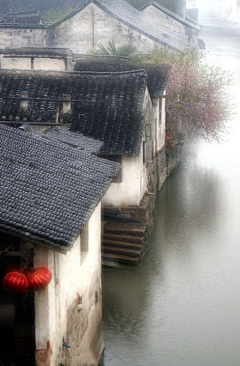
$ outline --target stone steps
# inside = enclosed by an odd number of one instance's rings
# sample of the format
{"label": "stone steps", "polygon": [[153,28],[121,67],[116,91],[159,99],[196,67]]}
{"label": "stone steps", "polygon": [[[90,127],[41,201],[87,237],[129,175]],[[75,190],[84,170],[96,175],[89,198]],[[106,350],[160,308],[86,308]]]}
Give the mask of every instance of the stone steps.
{"label": "stone steps", "polygon": [[119,234],[121,233],[116,234],[109,232],[105,232],[104,235],[105,240],[109,241],[114,240],[122,242],[126,242],[137,243],[141,244],[142,242],[143,236],[141,235],[135,235]]}
{"label": "stone steps", "polygon": [[114,263],[129,264],[135,265],[139,262],[145,239],[146,234],[147,226],[146,224],[130,221],[126,221],[114,219],[109,220],[104,222],[104,229],[102,243],[102,264],[106,266],[110,266]]}
{"label": "stone steps", "polygon": [[127,247],[123,248],[116,246],[104,246],[103,244],[102,249],[102,253],[105,253],[118,254],[130,257],[139,257],[140,253],[141,253],[141,249],[139,250],[134,249],[130,248]]}
{"label": "stone steps", "polygon": [[116,220],[112,220],[108,222],[107,222],[104,227],[104,233],[124,234],[131,235],[144,235],[147,225],[142,224],[133,222],[125,222],[121,221],[121,222]]}
{"label": "stone steps", "polygon": [[106,266],[111,266],[112,263],[119,263],[126,264],[137,265],[139,261],[139,258],[126,256],[117,254],[109,253],[102,253],[102,264]]}
{"label": "stone steps", "polygon": [[142,244],[143,243],[136,243],[129,241],[130,242],[126,241],[111,240],[103,238],[105,239],[102,241],[102,245],[106,247],[112,247],[113,245],[120,248],[126,248],[136,250],[141,250]]}

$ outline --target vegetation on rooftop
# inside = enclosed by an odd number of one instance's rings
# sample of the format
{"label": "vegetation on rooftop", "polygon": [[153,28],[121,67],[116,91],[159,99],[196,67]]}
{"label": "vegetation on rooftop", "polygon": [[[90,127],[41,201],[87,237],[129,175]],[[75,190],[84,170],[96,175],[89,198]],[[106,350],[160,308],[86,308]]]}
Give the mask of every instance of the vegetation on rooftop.
{"label": "vegetation on rooftop", "polygon": [[110,41],[109,41],[107,46],[106,47],[101,44],[99,44],[99,50],[93,51],[93,54],[98,55],[110,56],[127,57],[132,58],[135,53],[136,53],[137,49],[131,42],[128,43],[118,47],[116,47],[114,40]]}

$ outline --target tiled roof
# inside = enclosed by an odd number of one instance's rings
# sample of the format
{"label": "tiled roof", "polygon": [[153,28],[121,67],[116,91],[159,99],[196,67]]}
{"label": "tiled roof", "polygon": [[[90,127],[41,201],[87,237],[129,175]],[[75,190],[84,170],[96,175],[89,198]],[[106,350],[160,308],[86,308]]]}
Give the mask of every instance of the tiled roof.
{"label": "tiled roof", "polygon": [[[89,57],[84,59],[78,60],[75,65],[75,71],[82,71],[103,72],[108,71],[115,72],[126,71],[130,71],[136,69],[136,64],[132,63],[127,60],[108,57],[101,57],[91,58]],[[150,94],[152,98],[157,98],[161,97],[165,88],[167,84],[171,68],[165,64],[160,64],[142,63],[138,66],[146,71],[147,75],[147,84]]]}
{"label": "tiled roof", "polygon": [[4,14],[0,14],[0,24],[41,24],[41,16],[40,12],[20,12],[16,13],[12,13]]}
{"label": "tiled roof", "polygon": [[179,15],[166,8],[160,4],[155,2],[149,2],[149,3],[143,6],[139,9],[141,11],[148,7],[152,5],[153,6],[165,13],[173,18],[177,20],[183,24],[189,26],[198,30],[200,30],[200,26],[196,24],[194,24],[190,21],[187,19],[185,19]]}
{"label": "tiled roof", "polygon": [[188,38],[170,31],[169,29],[158,23],[153,21],[152,19],[142,12],[132,6],[124,0],[86,0],[75,10],[64,18],[57,22],[51,25],[56,26],[61,23],[75,15],[91,2],[95,3],[107,13],[116,19],[122,22],[131,28],[132,28],[145,35],[161,45],[166,45],[174,49],[184,49],[188,44]]}
{"label": "tiled roof", "polygon": [[65,58],[69,56],[72,57],[73,55],[72,51],[70,49],[66,48],[60,48],[40,47],[22,47],[18,48],[8,48],[0,49],[0,55],[5,55],[9,57],[10,57],[18,55],[23,57],[24,56],[33,56],[48,57],[52,57]]}
{"label": "tiled roof", "polygon": [[65,129],[57,127],[53,128],[48,128],[43,132],[43,136],[61,144],[63,143],[70,146],[74,147],[77,149],[83,150],[90,153],[95,155],[100,152],[101,147],[103,146],[103,142],[87,137],[84,136],[78,133],[73,133]]}
{"label": "tiled roof", "polygon": [[[10,121],[54,121],[58,105],[60,109],[60,119],[71,124],[71,130],[104,142],[102,154],[119,155],[137,155],[140,151],[143,126],[143,103],[147,82],[147,73],[143,70],[136,70],[124,72],[108,72],[103,73],[97,72],[50,72],[33,70],[23,71],[0,70],[0,81],[3,85],[2,92],[2,119]],[[62,114],[62,101],[63,94],[70,94],[72,102],[72,113]],[[22,90],[28,92],[28,110],[20,109],[20,98]]]}
{"label": "tiled roof", "polygon": [[45,138],[37,133],[28,133],[8,126],[0,125],[0,229],[62,252],[69,250],[93,211],[100,201],[118,170],[118,164],[96,157],[85,151],[70,146],[50,138]]}

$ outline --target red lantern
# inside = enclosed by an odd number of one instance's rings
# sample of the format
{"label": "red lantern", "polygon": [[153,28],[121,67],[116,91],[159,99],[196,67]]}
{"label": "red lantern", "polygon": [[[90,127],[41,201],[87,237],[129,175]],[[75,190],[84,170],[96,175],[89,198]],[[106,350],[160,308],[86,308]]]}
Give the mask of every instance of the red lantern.
{"label": "red lantern", "polygon": [[23,274],[19,272],[15,271],[13,272],[9,272],[3,279],[3,288],[4,290],[19,294],[23,294],[26,293],[29,287],[29,283],[27,277]]}
{"label": "red lantern", "polygon": [[38,267],[40,268],[37,268],[32,271],[27,275],[28,277],[29,285],[29,289],[35,291],[39,291],[45,288],[50,282],[52,277],[51,273],[47,268],[43,267]]}

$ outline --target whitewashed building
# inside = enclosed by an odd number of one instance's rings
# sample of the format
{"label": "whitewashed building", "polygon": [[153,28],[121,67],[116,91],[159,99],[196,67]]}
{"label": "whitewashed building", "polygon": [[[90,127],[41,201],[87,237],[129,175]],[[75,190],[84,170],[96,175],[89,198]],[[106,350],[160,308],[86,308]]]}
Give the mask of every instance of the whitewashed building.
{"label": "whitewashed building", "polygon": [[[137,66],[142,68],[137,70],[135,65],[123,60],[98,59],[79,60],[75,66],[75,70],[87,73],[90,80],[93,76],[96,83],[87,89],[89,95],[93,95],[96,101],[96,106],[89,104],[84,106],[81,117],[71,125],[71,129],[100,140],[104,143],[101,152],[103,157],[121,163],[121,169],[103,199],[104,212],[107,218],[114,216],[118,222],[113,224],[113,218],[105,226],[103,245],[103,260],[113,260],[137,263],[142,254],[146,236],[153,224],[152,212],[154,208],[157,187],[161,187],[167,176],[165,141],[165,90],[168,80],[170,69],[168,65],[160,65],[142,64]],[[128,235],[132,230],[140,230],[139,247],[126,255],[126,250],[117,248],[119,237],[113,242],[113,235],[111,235],[111,242],[105,240],[110,227],[113,232],[117,230],[120,235],[127,230]],[[120,226],[118,221],[123,217],[132,220],[138,220],[139,225],[124,222]],[[129,249],[130,244],[124,243],[124,248]],[[136,257],[129,259],[130,254]],[[105,246],[109,243],[110,247]]]}
{"label": "whitewashed building", "polygon": [[143,12],[150,18],[157,22],[163,26],[170,31],[185,38],[186,36],[188,39],[189,45],[194,47],[198,47],[198,35],[200,31],[200,26],[197,22],[184,12],[181,16],[167,9],[158,3],[154,2],[150,2],[139,9]]}
{"label": "whitewashed building", "polygon": [[[0,125],[0,255],[0,274],[1,278],[0,293],[0,324],[1,344],[0,361],[4,364],[13,364],[21,362],[25,365],[33,365],[36,356],[36,366],[53,366],[61,364],[85,366],[97,366],[103,351],[101,267],[101,200],[118,168],[117,164],[94,156],[102,144],[91,139],[56,129],[44,135],[22,131],[17,128]],[[2,279],[5,274],[13,270],[32,269],[30,268],[45,267],[51,271],[52,277],[50,284],[42,291],[28,291],[24,296],[3,290]],[[2,79],[3,91],[7,81]]]}
{"label": "whitewashed building", "polygon": [[[4,94],[12,93],[11,84],[7,83],[3,90],[2,119],[9,122],[18,124],[22,121],[34,124],[46,121],[53,123],[57,122],[69,125],[71,130],[103,142],[100,152],[101,156],[121,163],[121,169],[103,199],[103,205],[105,209],[110,208],[118,209],[122,212],[129,209],[133,210],[131,215],[136,216],[136,211],[146,200],[153,204],[152,199],[155,195],[157,185],[161,186],[167,175],[165,147],[165,103],[164,92],[167,82],[170,69],[167,65],[141,65],[141,68],[127,62],[108,61],[104,59],[92,62],[86,59],[75,64],[75,72],[65,72],[29,70],[16,71],[12,70],[1,70],[2,80],[13,80],[16,87],[15,99],[4,99]],[[143,223],[147,226],[153,220],[146,218]]]}
{"label": "whitewashed building", "polygon": [[0,49],[8,48],[13,49],[22,47],[59,48],[69,48],[73,53],[80,54],[85,54],[91,51],[98,49],[99,44],[107,45],[109,41],[115,40],[116,47],[130,42],[137,47],[138,52],[152,52],[156,45],[159,47],[165,45],[173,49],[180,50],[189,45],[189,37],[182,32],[178,34],[173,27],[167,27],[163,22],[155,21],[153,17],[133,7],[124,0],[87,0],[82,2],[78,9],[59,21],[53,24],[36,24],[4,23],[0,24]]}

